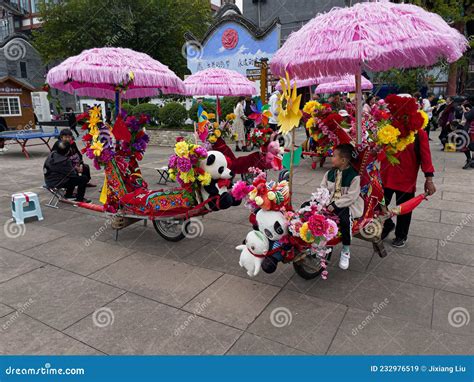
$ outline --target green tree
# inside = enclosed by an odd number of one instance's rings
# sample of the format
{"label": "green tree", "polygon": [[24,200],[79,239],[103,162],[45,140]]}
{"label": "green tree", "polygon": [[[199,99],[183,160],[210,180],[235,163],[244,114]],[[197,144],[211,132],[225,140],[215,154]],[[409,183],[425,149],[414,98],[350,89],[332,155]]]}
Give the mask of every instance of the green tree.
{"label": "green tree", "polygon": [[[420,6],[431,12],[437,13],[453,27],[457,29],[461,33],[465,34],[466,24],[474,20],[474,6],[472,0],[408,0],[407,2]],[[448,84],[447,95],[455,95],[457,90],[457,84],[460,70],[467,70],[468,61],[466,54],[464,57],[456,62],[449,65],[448,69]],[[473,41],[471,41],[471,47],[473,47]]]}
{"label": "green tree", "polygon": [[40,16],[43,21],[43,27],[33,32],[33,43],[46,63],[62,60],[70,56],[78,54],[85,49],[97,47],[123,47],[146,53],[168,66],[180,76],[188,72],[181,48],[185,45],[184,32],[190,31],[197,36],[203,35],[208,28],[211,18],[211,10],[208,0],[70,0],[56,4],[41,3],[40,8]]}

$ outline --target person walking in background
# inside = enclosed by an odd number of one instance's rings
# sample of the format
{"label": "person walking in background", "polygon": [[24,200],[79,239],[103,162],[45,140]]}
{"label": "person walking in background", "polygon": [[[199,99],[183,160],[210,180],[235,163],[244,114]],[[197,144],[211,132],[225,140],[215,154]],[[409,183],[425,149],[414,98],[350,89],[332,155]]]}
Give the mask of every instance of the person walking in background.
{"label": "person walking in background", "polygon": [[432,103],[434,100],[434,94],[430,93],[428,93],[426,98],[422,99],[421,107],[424,112],[428,115],[429,121],[425,129],[427,133],[429,140],[432,140],[429,138],[431,126],[434,106],[433,107]]}
{"label": "person walking in background", "polygon": [[78,138],[79,136],[79,134],[77,130],[77,123],[75,114],[72,108],[67,108],[67,116],[69,128],[75,133]]}
{"label": "person walking in background", "polygon": [[[244,111],[244,103],[245,97],[239,97],[238,101],[234,109],[235,119],[233,125],[234,133],[238,134],[237,135],[236,147],[236,151],[247,151],[245,144],[245,127],[244,123],[247,118],[246,117]],[[239,147],[239,142],[241,143],[242,149]]]}
{"label": "person walking in background", "polygon": [[[2,116],[0,116],[0,132],[7,131],[8,129],[7,123],[4,117]],[[3,153],[5,149],[4,147],[5,143],[5,140],[0,138],[0,153]]]}
{"label": "person walking in background", "polygon": [[252,106],[254,103],[253,99],[249,96],[248,95],[245,99],[243,106],[244,109],[244,113],[246,118],[244,122],[245,134],[245,148],[249,148],[249,144],[247,138],[251,130],[254,126],[254,121],[248,117],[253,113]]}
{"label": "person walking in background", "polygon": [[463,127],[466,144],[462,150],[466,157],[466,162],[462,169],[470,169],[474,167],[474,162],[472,157],[472,153],[470,153],[474,151],[474,96],[471,96],[463,106],[464,110],[464,114],[462,120],[464,124]]}
{"label": "person walking in background", "polygon": [[371,112],[372,107],[375,103],[375,99],[373,95],[368,95],[363,106],[363,114],[370,114]]}
{"label": "person walking in background", "polygon": [[277,90],[275,90],[270,97],[269,100],[268,105],[269,103],[269,109],[272,115],[269,118],[269,124],[270,128],[274,131],[278,131],[278,101],[280,96],[280,92]]}

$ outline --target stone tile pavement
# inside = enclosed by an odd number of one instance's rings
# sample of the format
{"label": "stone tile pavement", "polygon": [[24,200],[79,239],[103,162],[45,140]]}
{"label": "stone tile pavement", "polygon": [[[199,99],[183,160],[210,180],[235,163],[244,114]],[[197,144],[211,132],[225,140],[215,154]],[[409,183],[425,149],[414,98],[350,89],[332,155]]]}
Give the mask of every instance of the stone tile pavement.
{"label": "stone tile pavement", "polygon": [[[415,212],[409,240],[405,248],[395,250],[387,241],[388,257],[381,259],[373,254],[370,244],[355,239],[350,270],[341,272],[335,263],[330,266],[329,280],[305,281],[297,276],[290,265],[280,265],[274,275],[262,274],[251,280],[238,265],[239,252],[234,250],[251,228],[247,221],[248,215],[244,206],[209,214],[203,219],[203,229],[198,237],[175,243],[164,241],[150,225],[135,224],[120,232],[118,242],[106,219],[99,214],[67,206],[55,210],[43,206],[44,221],[28,221],[24,228],[9,224],[11,193],[26,191],[38,192],[43,204],[49,196],[42,190],[42,165],[47,152],[41,148],[31,149],[32,159],[26,160],[14,145],[0,159],[0,341],[0,354],[472,354],[474,349],[474,171],[461,170],[463,154],[440,152],[438,143],[432,142],[438,192]],[[311,170],[310,159],[305,159],[295,173],[295,200],[304,201],[321,180],[324,169]],[[144,175],[152,187],[159,188],[154,168],[166,164],[170,148],[150,147],[142,164]],[[100,185],[104,175],[93,170],[94,181]],[[98,199],[99,189],[88,189],[88,196]]]}

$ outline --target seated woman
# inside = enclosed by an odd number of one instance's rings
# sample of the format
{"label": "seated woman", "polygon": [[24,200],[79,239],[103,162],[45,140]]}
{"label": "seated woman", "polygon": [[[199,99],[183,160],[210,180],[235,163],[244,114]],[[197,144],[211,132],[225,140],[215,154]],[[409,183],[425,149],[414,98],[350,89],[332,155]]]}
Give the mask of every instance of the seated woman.
{"label": "seated woman", "polygon": [[73,136],[73,132],[68,128],[60,131],[59,139],[53,146],[52,151],[57,151],[60,142],[68,142],[70,145],[70,150],[67,155],[68,159],[72,162],[73,167],[74,167],[78,174],[83,176],[87,179],[87,183],[86,187],[97,187],[90,182],[91,178],[89,165],[84,163],[82,155],[75,142]]}

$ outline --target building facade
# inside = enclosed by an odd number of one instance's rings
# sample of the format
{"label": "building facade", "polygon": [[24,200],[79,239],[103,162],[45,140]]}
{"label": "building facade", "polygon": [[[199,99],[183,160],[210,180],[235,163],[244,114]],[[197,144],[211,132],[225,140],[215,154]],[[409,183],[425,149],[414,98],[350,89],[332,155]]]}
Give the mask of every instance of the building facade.
{"label": "building facade", "polygon": [[243,0],[243,15],[259,27],[267,24],[277,17],[279,18],[281,25],[281,43],[284,42],[291,32],[298,30],[307,22],[319,13],[330,11],[334,7],[343,7],[352,5],[360,1],[350,0]]}

